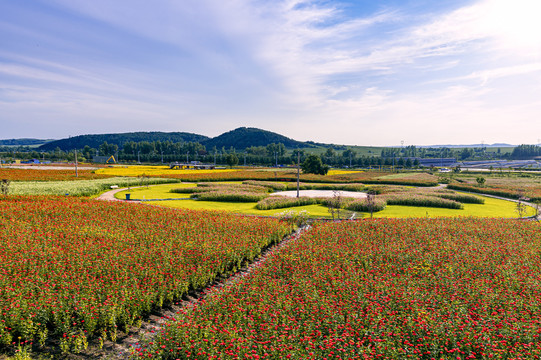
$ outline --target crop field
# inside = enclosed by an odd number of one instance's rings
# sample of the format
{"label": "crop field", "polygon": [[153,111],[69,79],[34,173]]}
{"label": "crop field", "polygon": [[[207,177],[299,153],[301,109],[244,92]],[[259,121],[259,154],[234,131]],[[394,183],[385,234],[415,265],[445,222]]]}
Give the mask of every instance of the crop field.
{"label": "crop field", "polygon": [[89,338],[115,339],[118,332],[138,323],[152,310],[210,282],[219,274],[225,274],[257,256],[263,248],[279,240],[290,231],[290,226],[275,219],[256,219],[220,212],[177,211],[132,204],[99,202],[66,197],[23,197],[13,196],[0,200],[0,352],[19,344],[46,344],[50,339],[58,341],[62,351],[79,351],[85,348]]}
{"label": "crop field", "polygon": [[173,183],[179,181],[174,179],[152,178],[142,179],[138,178],[122,177],[109,177],[104,179],[88,180],[66,181],[23,181],[11,183],[9,187],[9,194],[18,195],[59,195],[82,196],[89,196],[96,195],[102,191],[109,190],[111,186],[123,187],[156,184]]}
{"label": "crop field", "polygon": [[[354,172],[338,170],[326,176],[303,175],[300,189],[374,192],[378,210],[370,221],[365,199],[341,198],[341,217],[349,218],[354,212],[358,221],[319,223],[277,251],[252,271],[222,291],[216,290],[192,308],[185,308],[150,342],[141,341],[132,357],[164,359],[253,358],[331,359],[362,358],[414,359],[529,358],[541,356],[539,310],[541,298],[541,228],[537,221],[518,221],[516,203],[432,186],[439,178],[427,173]],[[88,345],[94,350],[119,339],[148,320],[149,315],[253,261],[264,249],[277,243],[293,229],[287,218],[304,210],[311,218],[331,218],[329,207],[334,198],[297,198],[271,197],[271,192],[295,189],[295,171],[288,169],[213,171],[184,170],[182,177],[169,175],[167,167],[150,167],[144,175],[119,167],[123,174],[96,174],[105,178],[71,180],[64,170],[27,170],[9,185],[9,195],[0,195],[0,356],[23,354],[85,358]],[[539,192],[538,178],[489,178],[485,186],[477,186],[465,175],[459,185],[488,189]],[[114,195],[123,200],[129,192],[132,199],[147,200],[144,204],[96,201],[88,198],[114,186],[131,188]],[[34,177],[46,173],[59,174],[55,181]],[[535,215],[535,209],[528,207],[524,216]]]}
{"label": "crop field", "polygon": [[62,170],[54,170],[9,168],[0,168],[0,179],[6,179],[12,181],[54,181],[81,180],[102,179],[111,177],[110,175],[93,173],[95,172],[92,170],[78,170],[78,177],[76,177],[75,170],[74,168]]}
{"label": "crop field", "polygon": [[142,344],[133,357],[169,359],[187,358],[202,359],[214,358],[243,359],[344,359],[348,358],[427,359],[536,358],[541,356],[539,305],[541,298],[541,261],[538,255],[541,250],[540,224],[534,222],[470,218],[466,219],[379,219],[371,221],[332,223],[317,226],[275,254],[252,273],[234,285],[212,295],[195,308],[185,310],[165,326],[152,343]]}
{"label": "crop field", "polygon": [[509,198],[516,199],[522,196],[528,198],[532,201],[541,201],[541,176],[537,175],[531,175],[531,177],[517,177],[515,176],[508,178],[501,176],[494,175],[486,177],[486,184],[479,186],[476,181],[476,178],[465,178],[463,183],[454,183],[450,184],[450,187],[461,190],[484,193]]}
{"label": "crop field", "polygon": [[[274,168],[260,169],[235,169],[213,170],[186,170],[170,169],[166,166],[131,166],[123,167],[118,166],[96,170],[97,174],[116,176],[125,176],[138,177],[142,175],[156,177],[173,178],[189,182],[232,181],[258,180],[263,181],[280,181],[291,182],[296,180],[297,173],[295,169]],[[370,171],[330,170],[328,175],[301,174],[301,181],[320,183],[352,183],[361,182],[365,183],[422,186],[432,186],[437,185],[438,177],[425,173],[417,173],[407,172],[396,174],[390,174],[386,172]]]}
{"label": "crop field", "polygon": [[149,176],[157,176],[183,174],[187,175],[196,174],[221,174],[231,172],[240,171],[233,169],[199,170],[179,170],[177,169],[173,170],[168,167],[170,166],[146,166],[141,165],[137,166],[119,166],[109,167],[97,170],[96,171],[97,174],[112,176],[125,176],[136,177],[144,175]]}

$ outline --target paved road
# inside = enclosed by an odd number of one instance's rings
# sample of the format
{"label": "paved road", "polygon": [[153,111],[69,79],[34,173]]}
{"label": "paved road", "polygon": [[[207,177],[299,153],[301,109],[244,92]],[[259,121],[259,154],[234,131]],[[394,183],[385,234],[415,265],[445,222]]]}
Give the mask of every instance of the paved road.
{"label": "paved road", "polygon": [[[125,201],[127,200],[118,199],[113,196],[117,193],[129,189],[127,188],[118,188],[120,189],[116,189],[108,191],[104,193],[97,197],[97,200],[108,201]],[[132,189],[136,187],[131,187]]]}

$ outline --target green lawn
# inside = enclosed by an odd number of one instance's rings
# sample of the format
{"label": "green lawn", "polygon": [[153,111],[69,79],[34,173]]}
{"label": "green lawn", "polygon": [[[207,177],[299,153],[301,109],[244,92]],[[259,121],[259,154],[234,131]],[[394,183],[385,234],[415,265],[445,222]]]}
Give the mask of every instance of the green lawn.
{"label": "green lawn", "polygon": [[222,202],[207,201],[187,200],[182,201],[172,200],[168,200],[164,201],[146,202],[150,204],[169,207],[198,210],[219,210],[228,211],[251,215],[266,216],[271,216],[288,211],[293,211],[298,212],[305,210],[309,213],[311,217],[328,217],[329,215],[327,208],[320,205],[312,205],[283,209],[263,210],[259,210],[255,208],[256,203],[244,203]]}
{"label": "green lawn", "polygon": [[[486,217],[491,217],[514,218],[518,216],[517,212],[515,211],[516,203],[509,201],[480,196],[485,199],[485,204],[464,204],[464,209],[460,210],[439,208],[412,207],[410,206],[387,206],[382,212],[374,213],[374,217],[399,217],[401,218],[408,217],[439,217],[469,216]],[[535,214],[535,209],[528,207],[526,216],[530,216]]]}
{"label": "green lawn", "polygon": [[129,191],[127,190],[116,193],[115,197],[119,199],[125,199],[127,193],[130,193],[131,199],[136,199],[140,200],[147,199],[157,199],[180,198],[189,198],[190,194],[171,193],[169,192],[171,189],[180,188],[195,187],[197,185],[194,183],[177,183],[173,184],[169,184],[156,186],[144,187],[133,188]]}

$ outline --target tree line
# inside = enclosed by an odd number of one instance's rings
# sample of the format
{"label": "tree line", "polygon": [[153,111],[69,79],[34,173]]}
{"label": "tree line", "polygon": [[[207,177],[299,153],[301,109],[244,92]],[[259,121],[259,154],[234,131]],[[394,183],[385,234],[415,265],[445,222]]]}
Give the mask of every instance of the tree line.
{"label": "tree line", "polygon": [[[78,151],[78,160],[91,162],[95,155],[108,156],[114,155],[116,161],[131,163],[162,163],[199,161],[204,163],[227,164],[228,155],[234,154],[240,165],[276,166],[281,165],[291,165],[297,163],[297,153],[300,153],[303,160],[314,150],[300,149],[288,150],[283,143],[274,143],[263,146],[250,146],[243,151],[239,151],[232,147],[228,148],[212,146],[209,150],[199,142],[147,141],[127,141],[120,147],[116,144],[110,144],[105,141],[96,148],[86,145]],[[500,151],[489,152],[484,148],[420,148],[413,145],[399,148],[383,148],[379,156],[375,155],[359,155],[354,150],[343,147],[339,150],[329,146],[319,157],[324,164],[336,167],[353,167],[394,166],[410,168],[420,165],[415,158],[455,158],[459,161],[464,160],[511,159],[529,159],[541,156],[541,147],[534,145],[520,145],[514,148],[512,152],[504,153]],[[0,146],[0,157],[5,161],[9,159],[38,159],[44,161],[74,161],[75,157],[74,151],[63,151],[59,148],[47,151],[38,151],[34,148],[25,146],[12,147]]]}

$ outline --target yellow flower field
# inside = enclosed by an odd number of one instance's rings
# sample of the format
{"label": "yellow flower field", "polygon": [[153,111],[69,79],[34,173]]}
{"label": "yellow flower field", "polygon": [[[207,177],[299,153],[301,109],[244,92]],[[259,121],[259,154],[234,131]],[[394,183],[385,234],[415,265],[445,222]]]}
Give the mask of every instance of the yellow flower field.
{"label": "yellow flower field", "polygon": [[328,171],[327,175],[343,175],[348,174],[361,173],[365,171],[360,171],[344,170],[332,169]]}
{"label": "yellow flower field", "polygon": [[169,166],[115,166],[96,170],[96,174],[102,174],[116,176],[121,176],[136,177],[144,175],[152,176],[176,174],[189,174],[220,173],[236,171],[239,170],[233,169],[205,170],[186,170],[170,169]]}

